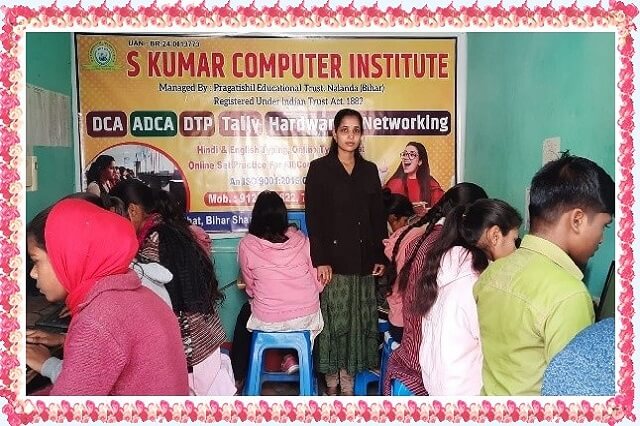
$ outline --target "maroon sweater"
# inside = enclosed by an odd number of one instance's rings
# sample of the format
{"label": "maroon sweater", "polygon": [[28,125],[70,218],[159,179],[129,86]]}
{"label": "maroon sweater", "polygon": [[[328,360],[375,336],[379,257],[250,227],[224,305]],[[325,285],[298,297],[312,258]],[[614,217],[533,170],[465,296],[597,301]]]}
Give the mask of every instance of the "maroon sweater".
{"label": "maroon sweater", "polygon": [[179,328],[172,310],[153,292],[142,286],[136,274],[132,271],[126,274],[110,276],[100,280],[94,285],[72,319],[65,341],[62,371],[51,390],[51,395],[189,395],[187,368]]}

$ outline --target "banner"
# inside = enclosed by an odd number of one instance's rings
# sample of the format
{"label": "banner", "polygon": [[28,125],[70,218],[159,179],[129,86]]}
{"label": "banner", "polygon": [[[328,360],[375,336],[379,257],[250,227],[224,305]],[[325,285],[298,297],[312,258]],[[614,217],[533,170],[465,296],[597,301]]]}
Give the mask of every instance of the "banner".
{"label": "banner", "polygon": [[329,152],[334,113],[343,108],[354,108],[364,116],[362,155],[377,164],[383,186],[401,165],[401,154],[409,141],[419,142],[427,149],[430,174],[445,191],[454,181],[456,173],[456,38],[352,38],[171,36],[78,34],[76,40],[80,145],[83,173],[99,154],[110,154],[127,175],[131,174],[154,187],[160,187],[185,197],[190,220],[210,232],[245,232],[256,196],[266,188],[279,192],[290,210],[304,210],[304,180],[310,161]]}

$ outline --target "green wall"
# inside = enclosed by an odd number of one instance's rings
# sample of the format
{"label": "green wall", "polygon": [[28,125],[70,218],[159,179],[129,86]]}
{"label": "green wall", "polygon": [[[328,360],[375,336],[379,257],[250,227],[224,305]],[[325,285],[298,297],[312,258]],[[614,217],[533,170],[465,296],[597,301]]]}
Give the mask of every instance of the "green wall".
{"label": "green wall", "polygon": [[237,247],[239,242],[239,238],[229,238],[227,239],[219,239],[213,240],[213,257],[215,265],[216,275],[221,289],[224,296],[224,300],[220,308],[220,315],[221,321],[227,335],[228,340],[232,340],[235,325],[238,313],[242,305],[248,300],[245,291],[237,288],[236,281],[239,269],[237,261]]}
{"label": "green wall", "polygon": [[[468,47],[466,133],[464,179],[481,184],[491,196],[507,200],[524,214],[525,200],[525,189],[542,162],[542,143],[544,139],[557,136],[561,138],[561,150],[569,149],[571,153],[592,159],[614,177],[615,111],[614,107],[615,67],[614,61],[615,43],[614,33],[469,33],[467,40]],[[599,250],[589,263],[585,280],[593,296],[600,295],[609,264],[614,258],[614,227],[605,232],[605,239]]]}
{"label": "green wall", "polygon": [[[72,93],[71,35],[67,33],[26,33],[26,80],[28,84],[69,96],[70,110]],[[75,170],[72,126],[70,126],[70,140],[67,147],[28,146],[28,154],[37,156],[38,162],[38,172],[37,191],[26,192],[26,219],[29,220],[39,212],[67,194],[74,192],[75,184]],[[38,125],[35,123],[27,123],[27,126]],[[69,116],[70,124],[73,117]]]}

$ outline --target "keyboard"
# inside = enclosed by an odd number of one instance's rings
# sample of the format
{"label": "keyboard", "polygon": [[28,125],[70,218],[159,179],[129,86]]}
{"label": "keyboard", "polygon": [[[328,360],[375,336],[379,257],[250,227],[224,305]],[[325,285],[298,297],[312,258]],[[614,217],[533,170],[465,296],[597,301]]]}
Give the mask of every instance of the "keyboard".
{"label": "keyboard", "polygon": [[54,329],[61,332],[66,332],[68,328],[71,319],[70,315],[64,318],[59,318],[59,313],[62,308],[58,310],[55,310],[50,314],[41,318],[35,322],[35,326],[39,328],[43,328]]}

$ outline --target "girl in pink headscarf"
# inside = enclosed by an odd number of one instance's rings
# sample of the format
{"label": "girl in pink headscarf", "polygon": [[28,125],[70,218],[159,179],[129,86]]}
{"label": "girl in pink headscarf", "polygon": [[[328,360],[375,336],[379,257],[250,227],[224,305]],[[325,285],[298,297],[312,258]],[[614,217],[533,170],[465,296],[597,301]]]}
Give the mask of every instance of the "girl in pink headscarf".
{"label": "girl in pink headscarf", "polygon": [[[27,249],[35,265],[30,273],[41,293],[51,302],[65,301],[73,316],[64,343],[64,357],[61,371],[50,391],[51,395],[188,395],[187,369],[178,325],[170,308],[150,290],[142,286],[139,278],[129,267],[138,249],[137,239],[133,227],[126,219],[83,200],[67,199],[57,203],[34,218],[27,228]],[[45,346],[27,344],[27,365],[39,372],[50,356]],[[118,244],[104,244],[115,240]]]}

